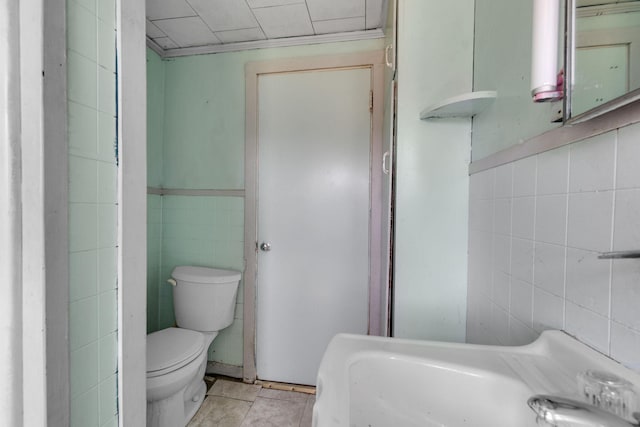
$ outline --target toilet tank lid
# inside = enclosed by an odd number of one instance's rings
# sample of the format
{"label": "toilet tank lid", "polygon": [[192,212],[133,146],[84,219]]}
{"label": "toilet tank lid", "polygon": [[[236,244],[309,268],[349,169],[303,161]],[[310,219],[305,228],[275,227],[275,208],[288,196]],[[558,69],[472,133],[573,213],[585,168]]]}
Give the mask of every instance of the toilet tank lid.
{"label": "toilet tank lid", "polygon": [[241,277],[240,271],[212,268],[188,266],[178,266],[173,269],[172,275],[176,280],[187,281],[197,283],[223,283],[239,281]]}
{"label": "toilet tank lid", "polygon": [[162,375],[180,368],[195,359],[203,350],[205,340],[203,334],[192,330],[176,328],[167,328],[147,335],[147,376],[153,376]]}

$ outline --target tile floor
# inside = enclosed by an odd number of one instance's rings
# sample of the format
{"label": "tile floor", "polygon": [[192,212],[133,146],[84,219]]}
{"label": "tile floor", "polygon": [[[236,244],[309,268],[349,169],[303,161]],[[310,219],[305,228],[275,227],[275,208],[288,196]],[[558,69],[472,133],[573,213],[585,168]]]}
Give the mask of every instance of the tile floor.
{"label": "tile floor", "polygon": [[285,391],[263,388],[259,385],[252,385],[218,378],[208,392],[204,402],[187,427],[311,427],[313,405],[315,401],[315,395],[290,391]]}

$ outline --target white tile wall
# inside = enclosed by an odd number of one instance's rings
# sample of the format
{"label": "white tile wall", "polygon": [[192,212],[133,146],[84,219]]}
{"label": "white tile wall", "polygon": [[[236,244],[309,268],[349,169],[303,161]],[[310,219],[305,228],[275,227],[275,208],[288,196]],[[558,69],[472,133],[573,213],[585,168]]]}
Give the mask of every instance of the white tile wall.
{"label": "white tile wall", "polygon": [[612,132],[594,137],[584,141],[579,144],[570,147],[571,158],[569,188],[570,192],[594,191],[612,189],[614,180],[614,167],[615,145],[616,132]]}
{"label": "white tile wall", "polygon": [[567,190],[568,178],[569,146],[565,146],[558,149],[539,154],[537,162],[537,183],[536,190],[538,195],[566,194]]}
{"label": "white tile wall", "polygon": [[563,329],[589,345],[627,365],[640,370],[640,260],[601,260],[596,257],[600,251],[640,249],[640,123],[473,175],[470,186],[469,300],[467,338],[468,342],[513,345],[531,342],[545,329]]}
{"label": "white tile wall", "polygon": [[534,248],[534,267],[535,276],[533,281],[535,286],[540,289],[557,296],[564,296],[565,254],[566,250],[565,246],[551,245],[537,241]]}
{"label": "white tile wall", "polygon": [[637,143],[640,139],[640,127],[636,126],[631,126],[619,130],[618,135],[616,172],[616,186],[618,189],[627,188],[635,188],[640,187],[640,169],[638,166],[638,159],[640,159],[640,144]]}

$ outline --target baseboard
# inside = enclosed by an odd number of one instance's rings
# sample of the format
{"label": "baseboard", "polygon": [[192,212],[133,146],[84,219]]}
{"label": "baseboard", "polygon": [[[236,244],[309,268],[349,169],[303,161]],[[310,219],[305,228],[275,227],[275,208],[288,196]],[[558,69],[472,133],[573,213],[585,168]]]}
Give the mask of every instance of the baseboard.
{"label": "baseboard", "polygon": [[316,387],[312,386],[293,384],[274,382],[268,381],[256,380],[255,384],[263,386],[261,388],[269,389],[285,391],[292,391],[301,393],[312,394],[316,395]]}
{"label": "baseboard", "polygon": [[231,365],[213,361],[208,361],[207,364],[206,374],[220,375],[229,377],[243,379],[243,368],[240,366]]}

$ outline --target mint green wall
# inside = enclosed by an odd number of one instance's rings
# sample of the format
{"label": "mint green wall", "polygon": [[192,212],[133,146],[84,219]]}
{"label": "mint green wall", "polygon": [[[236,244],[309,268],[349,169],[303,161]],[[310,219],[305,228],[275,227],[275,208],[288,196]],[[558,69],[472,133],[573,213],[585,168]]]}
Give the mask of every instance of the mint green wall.
{"label": "mint green wall", "polygon": [[398,56],[397,183],[395,228],[394,335],[400,337],[454,341],[465,341],[468,178],[468,167],[470,152],[470,118],[422,121],[418,117],[424,108],[441,100],[471,91],[473,55],[473,0],[458,0],[443,2],[426,2],[422,0],[399,0]]}
{"label": "mint green wall", "polygon": [[476,0],[475,25],[475,40],[473,89],[477,91],[488,90],[497,90],[497,98],[491,107],[474,117],[473,122],[473,160],[475,161],[553,128],[558,127],[559,123],[552,123],[553,114],[562,108],[562,103],[533,103],[530,93],[532,13],[532,2],[505,0]]}
{"label": "mint green wall", "polygon": [[162,240],[162,196],[150,194],[147,197],[147,333],[158,330],[159,314],[159,287],[161,274]]}
{"label": "mint green wall", "polygon": [[161,186],[163,178],[163,144],[164,126],[162,125],[164,121],[165,79],[165,69],[163,61],[154,51],[147,49],[147,139],[147,185],[150,187],[157,187]]}
{"label": "mint green wall", "polygon": [[[507,0],[476,0],[474,74],[474,90],[495,90],[499,93],[492,107],[475,117],[473,123],[473,160],[477,160],[521,142],[561,125],[552,121],[562,108],[562,102],[548,103],[532,103],[530,92],[532,12],[532,3]],[[577,26],[582,31],[610,29],[616,26],[631,27],[638,25],[638,13],[624,13],[583,18],[578,19]],[[562,68],[564,48],[560,39],[558,68]]]}
{"label": "mint green wall", "polygon": [[[147,48],[147,182],[149,187],[160,187],[162,183],[163,165],[164,95],[165,81],[164,77],[165,71],[164,63],[158,55],[151,50]],[[147,198],[147,327],[148,333],[158,330],[159,314],[159,287],[161,274],[162,222],[162,196],[149,194]]]}
{"label": "mint green wall", "polygon": [[115,24],[115,0],[102,0],[98,2],[67,0],[68,82],[69,191],[70,323],[70,361],[71,427],[117,426],[117,248],[117,170],[115,152],[116,131]]}
{"label": "mint green wall", "polygon": [[[192,189],[244,189],[245,63],[252,61],[358,52],[383,49],[383,40],[364,41],[256,50],[167,59],[159,63],[154,53],[147,54],[150,80],[157,83],[163,75],[164,89],[157,85],[154,95],[149,94],[149,100],[164,90],[163,111],[155,110],[149,117],[150,134],[163,136],[160,148],[158,138],[149,138],[148,144],[152,153],[162,152],[162,179],[155,185],[163,188]],[[171,286],[165,282],[176,265],[196,265],[244,270],[243,250],[244,242],[244,201],[242,197],[184,196],[149,196],[150,206],[160,206],[159,211],[150,215],[149,227],[160,234],[161,244],[159,274],[157,278],[151,276],[148,285],[148,304],[158,306],[156,329],[172,326],[174,322]],[[209,351],[209,360],[241,367],[243,359],[242,332],[243,293],[242,285],[239,290],[234,323],[217,337]],[[162,225],[160,229],[151,223],[159,218]],[[156,255],[149,249],[150,257]]]}

